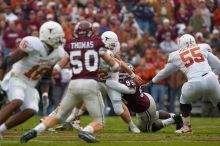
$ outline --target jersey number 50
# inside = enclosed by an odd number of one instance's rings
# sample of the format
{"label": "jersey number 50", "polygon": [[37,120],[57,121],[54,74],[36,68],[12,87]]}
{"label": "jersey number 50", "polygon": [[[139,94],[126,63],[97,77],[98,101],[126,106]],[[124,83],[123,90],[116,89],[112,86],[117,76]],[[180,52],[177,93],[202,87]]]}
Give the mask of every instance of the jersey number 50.
{"label": "jersey number 50", "polygon": [[[181,53],[180,56],[182,61],[185,63],[185,67],[187,67],[187,68],[193,64],[195,62],[200,63],[198,62],[203,62],[205,60],[202,54],[198,52],[195,52],[201,49],[197,47],[195,48],[193,48]],[[191,54],[191,56],[188,55]]]}
{"label": "jersey number 50", "polygon": [[[82,51],[78,50],[79,51],[71,51],[70,54],[70,60],[71,64],[75,67],[72,67],[72,70],[74,74],[79,74],[83,71],[83,67],[84,65],[85,67],[85,69],[90,72],[95,71],[98,69],[98,63],[99,61],[98,54],[97,52],[93,50],[89,50],[84,53],[84,54],[83,56]],[[78,58],[82,58],[80,57],[84,57],[84,59],[77,59]],[[93,63],[92,61],[91,63],[91,59],[94,59]],[[82,60],[84,60],[84,64],[85,63],[83,66],[83,62]]]}

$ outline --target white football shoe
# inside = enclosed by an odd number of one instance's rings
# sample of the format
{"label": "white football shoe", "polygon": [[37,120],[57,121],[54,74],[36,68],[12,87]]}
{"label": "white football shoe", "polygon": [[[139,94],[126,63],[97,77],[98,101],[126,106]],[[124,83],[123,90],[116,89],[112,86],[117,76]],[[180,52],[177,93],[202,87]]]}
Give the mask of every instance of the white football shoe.
{"label": "white football shoe", "polygon": [[192,133],[192,130],[191,125],[185,125],[180,129],[175,131],[176,134],[181,134],[188,133]]}
{"label": "white football shoe", "polygon": [[140,131],[138,127],[135,126],[137,125],[132,124],[134,125],[130,125],[128,128],[130,132],[135,133],[140,133]]}

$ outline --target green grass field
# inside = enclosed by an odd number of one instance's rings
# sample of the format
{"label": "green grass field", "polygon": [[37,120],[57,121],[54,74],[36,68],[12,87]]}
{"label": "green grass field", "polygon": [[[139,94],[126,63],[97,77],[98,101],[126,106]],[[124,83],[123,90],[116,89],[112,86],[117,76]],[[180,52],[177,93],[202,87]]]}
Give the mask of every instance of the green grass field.
{"label": "green grass field", "polygon": [[[39,117],[35,117],[27,122],[7,132],[3,133],[3,138],[0,143],[0,146],[33,146],[83,146],[90,145],[97,146],[95,145],[112,146],[147,146],[162,146],[160,145],[169,146],[192,146],[196,145],[201,146],[220,146],[220,118],[192,118],[193,134],[178,135],[174,134],[175,127],[173,126],[168,127],[156,133],[149,133],[133,134],[128,132],[127,127],[122,121],[119,117],[106,117],[106,126],[104,130],[99,133],[95,134],[100,143],[88,144],[78,138],[77,131],[53,132],[48,131],[38,136],[39,137],[32,140],[25,144],[19,144],[19,136],[39,123]],[[90,118],[86,116],[81,119],[83,127],[89,122]],[[134,117],[134,121],[136,120]]]}

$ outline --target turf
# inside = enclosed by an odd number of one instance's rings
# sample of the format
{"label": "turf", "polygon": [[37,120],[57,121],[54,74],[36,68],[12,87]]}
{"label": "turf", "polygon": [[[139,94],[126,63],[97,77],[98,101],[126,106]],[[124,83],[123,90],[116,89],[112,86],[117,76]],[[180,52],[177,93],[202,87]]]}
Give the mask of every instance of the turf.
{"label": "turf", "polygon": [[[193,134],[178,135],[174,134],[174,126],[167,127],[160,131],[156,133],[149,133],[133,134],[128,132],[127,127],[122,121],[119,117],[106,117],[106,126],[104,130],[99,133],[95,134],[95,135],[101,142],[92,145],[96,146],[96,145],[111,146],[147,146],[145,145],[152,146],[192,146],[196,145],[201,146],[220,146],[220,118],[192,118]],[[74,146],[91,145],[79,140],[77,135],[77,131],[54,132],[48,131],[42,134],[37,138],[25,144],[19,144],[19,136],[39,123],[39,117],[36,116],[27,122],[7,132],[3,133],[3,139],[0,143],[0,146],[30,146]],[[86,116],[81,119],[83,127],[91,120]],[[134,117],[134,121],[136,120]]]}

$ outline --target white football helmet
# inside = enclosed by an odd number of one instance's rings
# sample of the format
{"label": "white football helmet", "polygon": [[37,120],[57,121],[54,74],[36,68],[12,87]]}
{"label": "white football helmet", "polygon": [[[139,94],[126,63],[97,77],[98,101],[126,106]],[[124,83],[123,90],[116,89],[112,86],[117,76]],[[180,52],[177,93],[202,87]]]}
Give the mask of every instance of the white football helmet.
{"label": "white football helmet", "polygon": [[198,45],[197,44],[194,37],[192,35],[188,34],[185,34],[183,35],[178,39],[177,44],[179,49],[188,48],[194,46]]}
{"label": "white football helmet", "polygon": [[114,48],[118,46],[119,45],[120,45],[118,40],[118,36],[113,32],[111,31],[108,31],[104,32],[101,36],[101,38],[103,42],[108,49],[114,50]]}
{"label": "white football helmet", "polygon": [[64,44],[65,42],[64,36],[65,36],[62,26],[58,23],[53,21],[48,21],[41,25],[39,35],[40,40],[44,41],[47,44],[51,46],[55,49],[59,47],[59,46]]}

